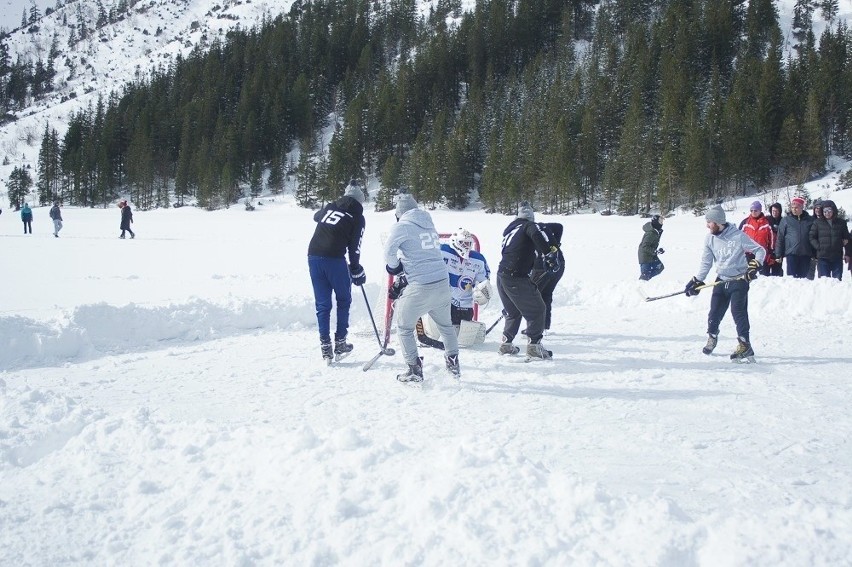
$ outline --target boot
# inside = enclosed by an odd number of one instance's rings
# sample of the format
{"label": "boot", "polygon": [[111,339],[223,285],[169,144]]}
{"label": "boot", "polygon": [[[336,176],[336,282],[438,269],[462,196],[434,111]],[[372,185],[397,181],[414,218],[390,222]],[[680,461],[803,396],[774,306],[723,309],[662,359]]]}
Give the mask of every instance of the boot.
{"label": "boot", "polygon": [[446,366],[454,378],[458,379],[460,376],[460,369],[458,353],[454,355],[446,355],[445,358]]}
{"label": "boot", "polygon": [[541,343],[537,342],[533,343],[527,344],[527,349],[526,354],[528,358],[533,359],[539,359],[544,360],[551,359],[553,354],[552,351],[545,349]]}
{"label": "boot", "polygon": [[333,360],[333,350],[332,345],[330,340],[321,340],[321,346],[322,358],[329,363]]}
{"label": "boot", "polygon": [[502,337],[502,343],[498,350],[500,355],[513,355],[518,354],[520,350],[517,346],[513,345],[511,341],[504,334]]}
{"label": "boot", "polygon": [[734,352],[729,356],[732,361],[740,362],[746,360],[753,362],[754,360],[754,352],[749,342],[742,337],[738,337],[738,345]]}
{"label": "boot", "polygon": [[708,334],[708,339],[706,344],[703,348],[702,351],[705,355],[709,355],[713,352],[717,345],[718,339],[718,334]]}
{"label": "boot", "polygon": [[397,375],[397,380],[401,382],[423,382],[422,362],[422,358],[418,358],[415,364],[408,364],[408,372]]}
{"label": "boot", "polygon": [[354,348],[352,344],[346,342],[346,337],[335,340],[334,353],[339,356],[347,354],[351,352]]}

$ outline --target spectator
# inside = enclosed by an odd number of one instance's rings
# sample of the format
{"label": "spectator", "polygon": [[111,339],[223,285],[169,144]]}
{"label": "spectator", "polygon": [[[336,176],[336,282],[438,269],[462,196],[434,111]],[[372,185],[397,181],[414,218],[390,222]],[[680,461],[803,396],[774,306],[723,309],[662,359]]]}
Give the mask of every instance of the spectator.
{"label": "spectator", "polygon": [[804,199],[800,197],[794,197],[791,201],[789,213],[781,220],[778,230],[778,236],[775,249],[775,255],[778,260],[786,259],[786,275],[795,278],[807,278],[810,261],[814,254],[809,235],[813,219],[804,209]]}
{"label": "spectator", "polygon": [[58,201],[56,201],[51,209],[50,208],[49,215],[53,221],[54,225],[54,236],[58,238],[58,232],[62,229],[63,225],[60,207]]}
{"label": "spectator", "polygon": [[777,243],[778,227],[782,217],[783,207],[777,202],[770,206],[770,215],[767,219],[771,230],[771,243],[770,252],[767,261],[770,276],[782,276],[782,261],[775,256],[775,248]]}
{"label": "spectator", "polygon": [[32,226],[33,214],[31,209],[27,203],[25,203],[21,210],[21,217],[24,227],[24,234],[32,234]]}
{"label": "spectator", "polygon": [[[739,224],[739,229],[764,248],[767,253],[767,261],[761,266],[760,273],[763,275],[769,275],[769,264],[774,262],[770,255],[772,248],[772,229],[767,219],[762,212],[762,205],[760,201],[754,201],[750,207],[750,214]],[[754,257],[751,253],[747,253],[747,258],[750,259]]]}
{"label": "spectator", "polygon": [[120,225],[121,233],[119,238],[124,239],[126,231],[130,233],[131,239],[135,239],[135,234],[130,227],[133,222],[133,218],[132,211],[126,200],[122,200],[119,204],[121,211],[121,221]]}
{"label": "spectator", "polygon": [[849,243],[850,236],[846,222],[836,218],[837,212],[835,203],[829,199],[822,202],[822,216],[813,222],[809,233],[811,245],[816,252],[817,260],[817,271],[819,277],[833,277],[837,279],[842,279],[844,252]]}
{"label": "spectator", "polygon": [[638,258],[640,269],[640,275],[639,279],[647,281],[658,275],[664,270],[664,266],[659,257],[664,251],[659,245],[663,229],[664,216],[658,215],[654,215],[649,222],[645,223],[642,228],[644,233],[638,249]]}

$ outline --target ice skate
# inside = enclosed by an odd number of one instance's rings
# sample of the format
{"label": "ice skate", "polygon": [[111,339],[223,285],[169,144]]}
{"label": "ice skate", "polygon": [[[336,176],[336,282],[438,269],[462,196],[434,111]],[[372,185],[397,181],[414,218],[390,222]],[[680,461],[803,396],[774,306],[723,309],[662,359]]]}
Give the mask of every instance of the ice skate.
{"label": "ice skate", "polygon": [[347,356],[352,352],[354,348],[352,344],[346,342],[345,336],[344,338],[335,340],[334,352],[336,361],[339,361]]}
{"label": "ice skate", "polygon": [[445,358],[446,366],[449,371],[455,379],[459,379],[460,375],[460,369],[458,353],[454,355],[446,355]]}
{"label": "ice skate", "polygon": [[517,346],[513,345],[511,341],[508,340],[506,336],[502,336],[502,343],[498,350],[500,355],[513,355],[518,354],[520,350]]}
{"label": "ice skate", "polygon": [[740,336],[738,339],[738,345],[734,352],[730,356],[731,361],[741,363],[755,363],[754,352],[749,342],[745,341]]}
{"label": "ice skate", "polygon": [[397,380],[404,383],[421,383],[423,380],[422,363],[422,359],[418,357],[416,364],[408,364],[408,372],[397,375]]}
{"label": "ice skate", "polygon": [[717,345],[718,339],[718,335],[708,334],[708,338],[707,342],[703,348],[702,351],[705,355],[709,355],[713,352]]}
{"label": "ice skate", "polygon": [[552,351],[545,349],[541,343],[537,342],[538,343],[530,343],[527,347],[526,353],[527,361],[538,360],[546,360],[551,359],[553,355]]}
{"label": "ice skate", "polygon": [[330,341],[321,341],[321,346],[322,358],[330,365],[333,360],[334,356],[332,345]]}

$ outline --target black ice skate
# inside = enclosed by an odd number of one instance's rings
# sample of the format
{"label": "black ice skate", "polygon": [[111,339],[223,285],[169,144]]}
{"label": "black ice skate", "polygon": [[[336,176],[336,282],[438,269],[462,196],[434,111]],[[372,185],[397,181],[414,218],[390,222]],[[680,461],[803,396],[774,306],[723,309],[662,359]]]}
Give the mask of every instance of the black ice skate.
{"label": "black ice skate", "polygon": [[321,341],[321,347],[322,357],[326,362],[329,366],[332,362],[334,357],[332,345],[330,341]]}
{"label": "black ice skate", "polygon": [[418,358],[416,364],[408,364],[408,372],[397,375],[397,380],[404,383],[419,383],[423,381],[422,362],[422,358]]}
{"label": "black ice skate", "polygon": [[345,337],[344,338],[335,340],[334,352],[336,361],[339,361],[349,355],[353,350],[353,344],[347,343]]}
{"label": "black ice skate", "polygon": [[706,345],[703,347],[702,351],[705,355],[709,355],[713,352],[717,345],[718,339],[718,335],[708,334],[708,339]]}
{"label": "black ice skate", "polygon": [[445,357],[446,367],[456,380],[460,378],[460,369],[458,353],[454,355],[448,355]]}

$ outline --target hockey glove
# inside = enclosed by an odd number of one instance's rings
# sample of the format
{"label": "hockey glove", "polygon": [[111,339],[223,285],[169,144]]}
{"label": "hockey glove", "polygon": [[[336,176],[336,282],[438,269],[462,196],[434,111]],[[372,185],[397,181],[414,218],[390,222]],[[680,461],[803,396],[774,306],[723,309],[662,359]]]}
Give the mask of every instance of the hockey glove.
{"label": "hockey glove", "polygon": [[353,285],[358,286],[362,286],[366,281],[366,277],[365,272],[363,268],[359,263],[355,265],[350,267],[350,272]]}
{"label": "hockey glove", "polygon": [[544,256],[544,264],[548,271],[553,272],[558,272],[561,266],[560,261],[558,255],[558,249],[552,247],[550,252]]}
{"label": "hockey glove", "polygon": [[665,250],[661,247],[657,249],[656,252],[657,255],[661,255],[665,253]]}
{"label": "hockey glove", "polygon": [[690,297],[695,296],[699,294],[701,290],[696,288],[698,288],[705,285],[705,283],[697,278],[698,277],[694,277],[685,285],[685,292],[686,296]]}
{"label": "hockey glove", "polygon": [[483,307],[489,303],[492,293],[492,289],[489,280],[485,280],[475,286],[473,292],[474,301],[479,305]]}
{"label": "hockey glove", "polygon": [[405,271],[403,265],[400,261],[399,264],[395,267],[391,267],[390,265],[386,265],[386,271],[391,275],[396,276],[401,274]]}
{"label": "hockey glove", "polygon": [[398,299],[402,294],[406,286],[408,285],[407,279],[404,275],[397,278],[389,289],[388,294],[389,299],[394,301]]}
{"label": "hockey glove", "polygon": [[748,263],[748,268],[745,274],[745,279],[748,281],[752,281],[758,278],[758,271],[760,268],[760,263],[755,259],[751,259]]}

